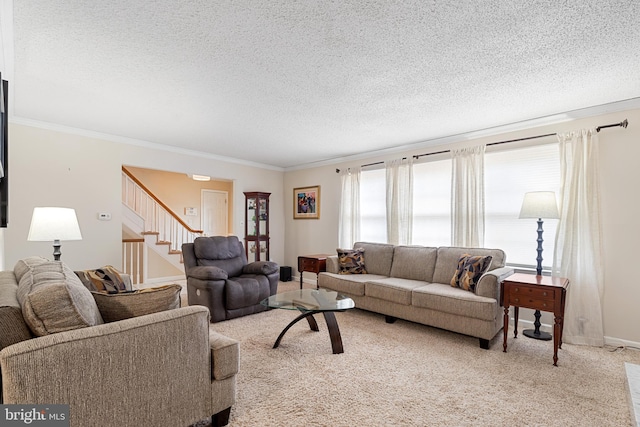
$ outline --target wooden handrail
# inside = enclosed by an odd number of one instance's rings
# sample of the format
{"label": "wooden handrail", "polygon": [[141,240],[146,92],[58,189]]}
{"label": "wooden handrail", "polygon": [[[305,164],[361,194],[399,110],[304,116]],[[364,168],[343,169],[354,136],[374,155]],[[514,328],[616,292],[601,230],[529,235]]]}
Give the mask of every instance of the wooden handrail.
{"label": "wooden handrail", "polygon": [[122,170],[127,176],[139,186],[155,201],[161,206],[177,221],[187,230],[192,233],[202,233],[202,230],[194,230],[188,225],[180,218],[166,205],[152,192],[129,171],[128,171],[123,164]]}
{"label": "wooden handrail", "polygon": [[123,238],[122,241],[124,243],[142,243],[146,241],[142,238]]}

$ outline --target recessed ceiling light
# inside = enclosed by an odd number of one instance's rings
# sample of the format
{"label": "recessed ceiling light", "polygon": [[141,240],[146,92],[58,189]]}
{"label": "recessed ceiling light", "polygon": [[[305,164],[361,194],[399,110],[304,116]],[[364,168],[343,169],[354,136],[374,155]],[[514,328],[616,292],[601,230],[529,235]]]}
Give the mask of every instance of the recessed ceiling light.
{"label": "recessed ceiling light", "polygon": [[193,176],[192,174],[192,179],[198,181],[210,181],[210,176],[198,175],[194,174]]}

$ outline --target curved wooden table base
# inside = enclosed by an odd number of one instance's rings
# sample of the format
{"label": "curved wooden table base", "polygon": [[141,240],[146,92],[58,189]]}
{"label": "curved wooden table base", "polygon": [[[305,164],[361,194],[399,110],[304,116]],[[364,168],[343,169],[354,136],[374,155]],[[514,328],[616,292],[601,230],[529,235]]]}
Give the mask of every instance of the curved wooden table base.
{"label": "curved wooden table base", "polygon": [[[341,336],[336,318],[334,312],[335,311],[307,311],[309,312],[304,312],[297,317],[285,327],[278,337],[273,347],[274,349],[278,347],[285,333],[295,324],[304,318],[306,318],[312,331],[319,331],[318,325],[312,314],[322,313],[326,321],[331,341],[333,354],[339,354],[344,352]],[[334,310],[337,311],[345,311],[343,310]]]}

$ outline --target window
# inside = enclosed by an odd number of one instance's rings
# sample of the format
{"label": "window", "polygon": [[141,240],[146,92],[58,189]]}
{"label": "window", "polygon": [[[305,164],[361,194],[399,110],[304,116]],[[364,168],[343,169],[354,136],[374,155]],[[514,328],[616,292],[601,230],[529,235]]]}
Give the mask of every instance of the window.
{"label": "window", "polygon": [[[485,247],[502,249],[507,253],[507,263],[531,266],[536,266],[537,248],[537,219],[518,219],[525,192],[534,191],[554,191],[559,198],[560,172],[559,152],[557,143],[551,143],[529,147],[489,152],[485,153]],[[543,218],[543,266],[550,266],[552,262],[555,236],[558,220]]]}
{"label": "window", "polygon": [[[537,263],[537,221],[533,219],[518,219],[525,192],[534,191],[554,191],[559,198],[560,174],[559,152],[557,142],[527,147],[504,149],[502,145],[499,150],[485,152],[485,247],[503,249],[507,255],[507,262],[511,265],[535,267]],[[412,244],[435,247],[451,245],[451,175],[452,163],[450,158],[414,164],[413,229]],[[387,243],[386,212],[385,169],[362,171],[360,192],[361,202],[361,241]],[[558,219],[544,219],[543,267],[549,268],[552,264],[555,235]]]}
{"label": "window", "polygon": [[412,244],[436,247],[439,246],[450,246],[451,240],[451,160],[447,159],[414,164],[413,169],[414,176],[413,225]]}
{"label": "window", "polygon": [[361,239],[361,241],[383,243],[387,243],[386,216],[386,190],[385,186],[386,174],[385,169],[378,169],[374,170],[362,171],[360,182]]}

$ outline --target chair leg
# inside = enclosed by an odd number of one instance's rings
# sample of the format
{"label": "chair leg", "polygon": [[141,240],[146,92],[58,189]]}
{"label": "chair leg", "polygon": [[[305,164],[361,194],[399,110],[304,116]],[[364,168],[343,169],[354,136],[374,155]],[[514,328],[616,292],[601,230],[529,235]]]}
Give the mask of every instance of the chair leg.
{"label": "chair leg", "polygon": [[213,415],[211,419],[212,423],[211,422],[212,427],[219,427],[226,426],[228,423],[231,410],[231,406]]}

